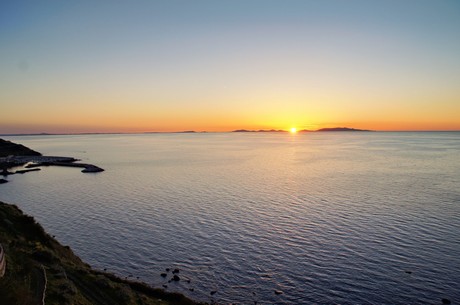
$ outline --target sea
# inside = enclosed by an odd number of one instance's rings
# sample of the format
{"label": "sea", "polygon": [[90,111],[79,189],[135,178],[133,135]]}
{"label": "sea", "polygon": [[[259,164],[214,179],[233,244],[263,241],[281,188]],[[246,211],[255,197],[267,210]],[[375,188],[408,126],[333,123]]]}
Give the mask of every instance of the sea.
{"label": "sea", "polygon": [[[221,304],[427,304],[460,303],[460,132],[354,132],[260,133],[183,133],[5,136],[1,138],[25,145],[46,155],[74,157],[104,168],[102,173],[81,173],[79,168],[43,167],[41,171],[8,176],[9,183],[0,185],[0,200],[17,205],[26,213],[33,216],[47,231],[93,267],[171,291],[182,293],[195,300]],[[170,281],[176,267],[181,281]]]}

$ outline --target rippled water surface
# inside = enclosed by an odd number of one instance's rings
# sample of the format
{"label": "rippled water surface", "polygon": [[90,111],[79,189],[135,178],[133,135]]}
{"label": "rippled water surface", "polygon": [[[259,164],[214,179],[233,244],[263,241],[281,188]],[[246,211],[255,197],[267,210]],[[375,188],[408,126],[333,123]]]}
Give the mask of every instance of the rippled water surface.
{"label": "rippled water surface", "polygon": [[[168,290],[182,292],[197,300],[244,304],[332,304],[441,304],[441,298],[450,299],[454,305],[460,303],[460,133],[338,133],[297,134],[245,133],[49,136],[2,137],[50,155],[72,156],[105,168],[105,173],[85,174],[74,168],[49,167],[37,172],[11,176],[8,184],[0,185],[0,200],[15,204],[34,217],[53,235],[96,268],[105,268],[122,276],[133,276],[155,286],[168,285]],[[165,268],[180,268],[181,282],[169,283],[159,275]]]}

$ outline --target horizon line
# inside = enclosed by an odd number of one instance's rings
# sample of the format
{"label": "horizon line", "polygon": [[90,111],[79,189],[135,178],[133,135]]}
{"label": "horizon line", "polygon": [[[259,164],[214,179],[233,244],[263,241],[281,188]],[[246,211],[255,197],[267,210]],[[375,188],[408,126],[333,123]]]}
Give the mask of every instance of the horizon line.
{"label": "horizon line", "polygon": [[[49,133],[45,132],[37,133],[0,133],[0,136],[37,136],[70,135],[117,135],[144,134],[188,134],[219,133],[288,133],[291,131],[287,130],[249,130],[239,129],[241,130],[221,131],[195,131],[191,130],[179,131],[150,131],[128,132],[86,132],[64,133]],[[323,131],[319,129],[317,130],[299,130],[295,133],[319,133],[352,132],[350,133],[359,132],[377,132],[381,133],[388,132],[460,132],[460,130],[355,130],[351,130],[333,131],[335,130],[327,131]]]}

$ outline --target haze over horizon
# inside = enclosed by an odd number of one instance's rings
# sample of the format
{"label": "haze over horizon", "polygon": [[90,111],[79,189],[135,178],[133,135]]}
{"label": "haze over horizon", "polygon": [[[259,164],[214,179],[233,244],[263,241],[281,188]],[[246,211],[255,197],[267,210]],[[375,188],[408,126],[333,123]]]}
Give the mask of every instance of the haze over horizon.
{"label": "haze over horizon", "polygon": [[460,130],[460,1],[438,1],[299,1],[254,0],[250,1],[178,1],[39,1],[3,1],[0,6],[0,134],[19,133],[151,132],[194,130],[199,131],[229,131],[237,129],[316,129],[341,126],[377,130]]}

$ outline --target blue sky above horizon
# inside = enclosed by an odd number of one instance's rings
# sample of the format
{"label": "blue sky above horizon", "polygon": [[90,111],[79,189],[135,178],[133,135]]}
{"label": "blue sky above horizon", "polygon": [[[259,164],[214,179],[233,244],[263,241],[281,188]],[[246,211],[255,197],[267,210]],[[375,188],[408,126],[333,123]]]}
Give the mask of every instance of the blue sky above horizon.
{"label": "blue sky above horizon", "polygon": [[293,126],[302,129],[349,125],[353,127],[384,130],[401,129],[460,129],[460,1],[242,1],[2,1],[0,8],[0,132],[74,132],[203,130],[218,131],[242,128],[255,129],[265,128],[288,129]]}

